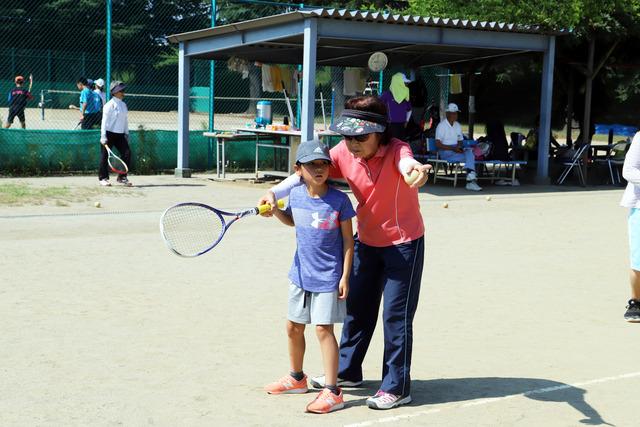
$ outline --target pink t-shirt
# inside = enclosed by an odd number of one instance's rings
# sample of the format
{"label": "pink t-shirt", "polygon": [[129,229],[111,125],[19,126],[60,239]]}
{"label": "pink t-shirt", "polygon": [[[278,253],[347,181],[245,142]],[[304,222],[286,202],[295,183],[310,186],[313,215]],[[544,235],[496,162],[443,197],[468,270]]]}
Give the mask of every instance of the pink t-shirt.
{"label": "pink t-shirt", "polygon": [[409,242],[424,236],[424,226],[419,206],[417,188],[410,188],[405,182],[397,167],[400,158],[413,157],[410,146],[401,140],[393,138],[388,145],[381,145],[372,159],[364,160],[353,156],[343,140],[329,151],[332,159],[331,178],[345,178],[358,201],[357,212],[359,240],[370,246],[383,247]]}

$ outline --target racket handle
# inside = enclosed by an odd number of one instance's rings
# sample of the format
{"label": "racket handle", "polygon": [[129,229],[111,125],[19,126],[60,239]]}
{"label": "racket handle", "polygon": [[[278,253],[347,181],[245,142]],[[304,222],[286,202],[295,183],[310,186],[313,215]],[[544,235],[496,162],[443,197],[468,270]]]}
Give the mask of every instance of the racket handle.
{"label": "racket handle", "polygon": [[[269,204],[265,204],[258,207],[258,213],[261,214],[262,214],[271,210],[271,205]],[[281,199],[277,201],[277,205],[280,209],[284,208],[284,201],[285,200]]]}

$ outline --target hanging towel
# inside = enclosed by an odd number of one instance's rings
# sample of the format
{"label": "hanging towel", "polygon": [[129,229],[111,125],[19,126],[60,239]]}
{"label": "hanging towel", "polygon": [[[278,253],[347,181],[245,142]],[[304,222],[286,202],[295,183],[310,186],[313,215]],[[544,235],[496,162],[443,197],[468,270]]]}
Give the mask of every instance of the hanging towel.
{"label": "hanging towel", "polygon": [[280,66],[272,66],[271,69],[274,92],[281,92],[283,88],[282,79],[282,75]]}
{"label": "hanging towel", "polygon": [[358,68],[346,68],[343,73],[343,94],[346,96],[353,96],[357,94],[362,92],[366,84],[366,76],[362,69]]}
{"label": "hanging towel", "polygon": [[450,93],[453,94],[458,94],[462,93],[462,83],[461,79],[462,75],[460,74],[452,74],[450,78]]}
{"label": "hanging towel", "polygon": [[288,94],[293,93],[296,86],[294,82],[294,73],[292,68],[287,66],[281,66],[280,71],[281,79]]}
{"label": "hanging towel", "polygon": [[409,90],[404,81],[405,77],[402,73],[397,73],[392,76],[391,83],[389,89],[392,94],[395,101],[399,104],[405,101],[409,101]]}
{"label": "hanging towel", "polygon": [[262,87],[263,91],[268,92],[275,92],[274,86],[272,69],[272,66],[265,64],[264,63],[261,68],[262,72]]}

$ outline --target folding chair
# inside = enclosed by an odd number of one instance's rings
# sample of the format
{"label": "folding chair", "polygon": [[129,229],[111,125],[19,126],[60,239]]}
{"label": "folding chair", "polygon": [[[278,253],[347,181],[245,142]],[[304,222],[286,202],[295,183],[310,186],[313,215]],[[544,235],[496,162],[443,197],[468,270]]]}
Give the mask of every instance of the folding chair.
{"label": "folding chair", "polygon": [[[630,140],[622,141],[612,145],[605,158],[594,159],[595,162],[600,163],[606,163],[610,174],[611,184],[616,185],[617,183],[621,183],[621,175],[618,166],[622,166],[624,163],[624,158],[630,146]],[[615,169],[615,175],[613,174]]]}
{"label": "folding chair", "polygon": [[568,176],[572,170],[577,169],[578,173],[579,179],[583,186],[586,186],[586,183],[582,169],[584,165],[584,158],[585,154],[590,148],[590,144],[585,144],[580,147],[574,154],[569,161],[564,161],[562,164],[566,167],[560,176],[557,181],[557,185],[562,185],[565,180]]}

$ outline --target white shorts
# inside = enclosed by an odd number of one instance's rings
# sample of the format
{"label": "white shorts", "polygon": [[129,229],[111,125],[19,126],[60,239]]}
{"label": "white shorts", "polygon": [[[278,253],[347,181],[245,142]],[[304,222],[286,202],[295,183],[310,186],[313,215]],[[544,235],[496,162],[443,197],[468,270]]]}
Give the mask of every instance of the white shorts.
{"label": "white shorts", "polygon": [[338,291],[330,292],[308,292],[290,282],[289,288],[288,319],[293,322],[303,324],[327,325],[343,322],[346,315],[346,300],[342,300],[338,299]]}

